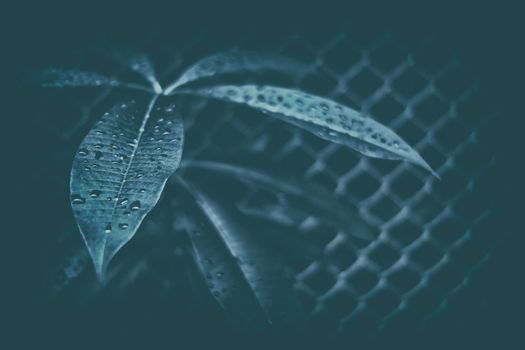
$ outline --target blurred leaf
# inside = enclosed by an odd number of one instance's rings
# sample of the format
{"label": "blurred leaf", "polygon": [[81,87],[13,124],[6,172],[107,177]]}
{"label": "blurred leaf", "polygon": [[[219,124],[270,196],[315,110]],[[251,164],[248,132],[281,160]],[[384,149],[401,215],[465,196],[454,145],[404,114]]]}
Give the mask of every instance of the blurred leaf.
{"label": "blurred leaf", "polygon": [[81,87],[90,86],[94,87],[101,86],[118,86],[122,84],[117,78],[111,77],[95,72],[83,71],[75,69],[48,69],[41,72],[38,77],[39,84],[43,87],[61,88],[64,87]]}
{"label": "blurred leaf", "polygon": [[230,52],[220,53],[209,56],[202,59],[188,68],[175,82],[166,88],[165,94],[169,94],[182,85],[198,80],[224,74],[263,71],[272,70],[270,71],[284,72],[290,74],[301,68],[301,64],[296,61],[284,57],[262,53],[250,52],[232,51]]}
{"label": "blurred leaf", "polygon": [[[334,195],[315,185],[295,179],[289,179],[282,175],[271,173],[256,169],[243,167],[238,165],[218,162],[206,161],[184,161],[181,166],[183,169],[194,170],[206,170],[210,173],[226,175],[248,184],[261,186],[271,191],[280,196],[285,195],[292,205],[305,208],[310,214],[327,218],[331,222],[337,224],[338,228],[350,235],[358,237],[367,241],[372,241],[375,237],[371,229],[362,218],[340,203]],[[272,212],[263,213],[265,217],[272,216]],[[279,217],[274,217],[275,220],[282,223]],[[202,186],[206,186],[207,181],[203,181]]]}
{"label": "blurred leaf", "polygon": [[293,292],[292,283],[284,272],[284,265],[278,260],[278,255],[265,247],[264,240],[265,235],[261,235],[260,228],[243,222],[242,217],[224,204],[218,205],[216,201],[190,184],[178,179],[187,192],[195,199],[196,210],[180,219],[184,224],[192,242],[192,252],[198,268],[205,279],[212,296],[223,309],[233,324],[252,329],[258,329],[272,325],[279,327],[295,324],[303,315],[301,307]]}

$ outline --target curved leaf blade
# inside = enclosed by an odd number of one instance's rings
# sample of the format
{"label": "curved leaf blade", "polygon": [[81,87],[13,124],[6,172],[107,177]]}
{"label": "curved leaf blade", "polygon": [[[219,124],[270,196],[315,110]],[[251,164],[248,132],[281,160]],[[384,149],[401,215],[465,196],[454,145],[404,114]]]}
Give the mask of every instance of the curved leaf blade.
{"label": "curved leaf blade", "polygon": [[245,52],[234,50],[234,51],[219,53],[204,58],[188,68],[176,81],[166,88],[165,94],[169,94],[174,90],[183,85],[194,81],[219,75],[233,73],[252,72],[264,70],[270,70],[280,72],[291,73],[298,70],[302,65],[296,61],[282,56],[251,52]]}
{"label": "curved leaf blade", "polygon": [[406,142],[392,130],[376,121],[350,108],[328,99],[291,89],[271,86],[243,85],[222,85],[214,87],[187,91],[199,95],[243,104],[257,109],[310,132],[323,139],[348,146],[364,155],[375,158],[405,160],[422,167],[438,178],[440,177],[421,156]]}
{"label": "curved leaf blade", "polygon": [[70,181],[71,203],[80,230],[92,258],[98,278],[104,282],[108,264],[119,249],[132,238],[144,218],[157,202],[167,179],[178,167],[182,155],[183,137],[182,119],[172,104],[160,101],[155,97],[148,103],[139,103],[131,100],[116,106],[107,112],[83,140],[74,158]]}
{"label": "curved leaf blade", "polygon": [[[281,196],[286,195],[291,202],[306,208],[310,212],[316,215],[322,216],[337,224],[340,229],[350,235],[355,236],[366,241],[371,241],[376,238],[371,229],[362,218],[341,204],[334,196],[323,189],[301,181],[288,179],[283,176],[272,173],[267,173],[257,169],[248,168],[234,164],[210,161],[191,161],[186,161],[181,164],[181,169],[199,169],[228,176],[250,184],[256,184],[273,192]],[[275,213],[267,212],[265,216],[271,216]],[[281,213],[277,213],[280,215],[275,218],[279,222]]]}
{"label": "curved leaf blade", "polygon": [[207,194],[182,180],[178,180],[194,199],[199,210],[200,218],[196,219],[190,215],[184,216],[185,223],[192,242],[193,256],[199,269],[206,280],[212,295],[234,324],[245,327],[264,327],[272,324],[281,326],[288,325],[302,316],[302,309],[294,295],[291,283],[284,274],[283,267],[272,253],[263,246],[256,227],[247,227],[232,210],[220,205]]}

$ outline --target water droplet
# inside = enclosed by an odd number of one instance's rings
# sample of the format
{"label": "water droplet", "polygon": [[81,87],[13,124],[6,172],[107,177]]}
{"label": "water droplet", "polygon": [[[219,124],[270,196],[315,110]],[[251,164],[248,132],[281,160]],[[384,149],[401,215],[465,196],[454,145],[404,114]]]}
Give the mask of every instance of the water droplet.
{"label": "water droplet", "polygon": [[84,198],[78,194],[74,194],[71,196],[71,200],[72,204],[84,204],[85,202],[85,198]]}
{"label": "water droplet", "polygon": [[141,204],[140,201],[136,200],[137,201],[133,201],[130,206],[130,209],[133,211],[139,210],[141,208]]}
{"label": "water droplet", "polygon": [[399,142],[398,141],[394,141],[393,144],[394,148],[400,148]]}
{"label": "water droplet", "polygon": [[139,190],[139,193],[144,193],[147,191],[143,188]]}
{"label": "water droplet", "polygon": [[126,229],[130,226],[126,223],[121,223],[118,225],[120,229]]}
{"label": "water droplet", "polygon": [[224,277],[224,273],[221,271],[220,271],[216,273],[217,277],[220,279],[222,279]]}
{"label": "water droplet", "polygon": [[108,223],[105,228],[104,233],[108,234],[111,233],[112,229],[111,225],[112,224]]}
{"label": "water droplet", "polygon": [[128,205],[126,204],[130,201],[126,198],[123,199],[119,201],[119,205],[123,206]]}
{"label": "water droplet", "polygon": [[99,149],[103,148],[103,145],[101,144],[97,144],[96,143],[95,148]]}
{"label": "water droplet", "polygon": [[89,152],[87,149],[83,148],[78,150],[78,155],[81,156],[87,156]]}
{"label": "water droplet", "polygon": [[93,190],[90,192],[90,196],[91,198],[95,198],[99,197],[99,196],[102,192],[98,190]]}

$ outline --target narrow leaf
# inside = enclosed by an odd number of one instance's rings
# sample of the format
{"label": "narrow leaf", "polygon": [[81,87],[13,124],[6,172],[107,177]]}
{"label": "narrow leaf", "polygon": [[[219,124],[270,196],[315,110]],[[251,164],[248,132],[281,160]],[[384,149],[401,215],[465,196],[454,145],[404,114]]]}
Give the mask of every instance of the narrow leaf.
{"label": "narrow leaf", "polygon": [[177,88],[187,83],[202,79],[224,74],[261,71],[262,70],[270,70],[280,72],[291,73],[296,71],[302,66],[298,62],[288,58],[276,55],[271,55],[262,53],[250,52],[232,51],[230,52],[220,53],[209,56],[202,59],[190,67],[172,84],[166,88],[165,94],[169,94]]}
{"label": "narrow leaf", "polygon": [[[375,236],[370,228],[363,219],[340,203],[333,195],[322,189],[312,184],[296,180],[288,179],[284,176],[273,173],[267,173],[257,169],[243,167],[238,165],[218,162],[206,161],[184,161],[181,166],[184,169],[201,169],[216,174],[220,174],[235,178],[250,185],[257,185],[267,189],[282,197],[284,194],[291,204],[304,209],[312,215],[320,216],[328,219],[332,223],[337,224],[338,228],[350,235],[369,241],[375,239]],[[265,212],[264,217],[273,216],[275,220],[281,223],[282,208],[276,212]]]}
{"label": "narrow leaf", "polygon": [[108,264],[117,251],[132,238],[146,214],[152,209],[157,202],[167,179],[178,167],[181,158],[183,141],[183,131],[182,120],[172,104],[159,100],[155,97],[148,103],[130,101],[117,105],[104,115],[82,142],[77,152],[73,163],[70,186],[72,207],[80,230],[93,260],[98,277],[103,282]]}
{"label": "narrow leaf", "polygon": [[209,195],[180,180],[195,200],[200,213],[197,218],[188,215],[184,218],[193,246],[193,255],[199,269],[206,280],[212,295],[235,325],[247,327],[258,327],[273,324],[281,326],[289,325],[302,316],[302,310],[293,293],[292,282],[285,277],[283,265],[278,262],[277,255],[266,249],[258,228],[243,224],[238,214],[213,200]]}
{"label": "narrow leaf", "polygon": [[348,146],[367,156],[376,158],[405,160],[425,168],[438,178],[439,176],[414,149],[389,128],[370,118],[364,116],[359,112],[328,99],[291,89],[278,87],[249,85],[238,86],[232,85],[223,85],[214,87],[195,90],[190,90],[184,93],[195,93],[200,95],[243,104],[253,107],[280,119],[304,129],[326,140]]}
{"label": "narrow leaf", "polygon": [[42,87],[53,87],[57,88],[66,87],[103,86],[118,86],[122,84],[118,79],[106,76],[99,73],[72,69],[49,69],[42,72],[39,77],[39,82]]}
{"label": "narrow leaf", "polygon": [[116,60],[134,72],[135,72],[141,76],[149,82],[156,93],[162,93],[162,88],[156,77],[154,66],[150,59],[147,55],[139,53],[131,53],[129,54],[115,54]]}

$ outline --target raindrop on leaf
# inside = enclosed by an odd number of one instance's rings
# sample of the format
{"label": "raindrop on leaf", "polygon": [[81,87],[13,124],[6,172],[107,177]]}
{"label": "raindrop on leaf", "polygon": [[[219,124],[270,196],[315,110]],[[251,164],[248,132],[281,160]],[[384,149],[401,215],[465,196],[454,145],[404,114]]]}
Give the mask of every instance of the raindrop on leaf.
{"label": "raindrop on leaf", "polygon": [[102,192],[98,190],[93,190],[90,192],[90,196],[91,198],[95,198],[99,197],[99,196]]}
{"label": "raindrop on leaf", "polygon": [[84,204],[85,202],[85,198],[84,198],[78,194],[74,194],[71,196],[71,200],[72,204]]}
{"label": "raindrop on leaf", "polygon": [[141,206],[140,200],[139,202],[138,200],[133,202],[132,202],[130,206],[130,209],[133,211],[139,210]]}

